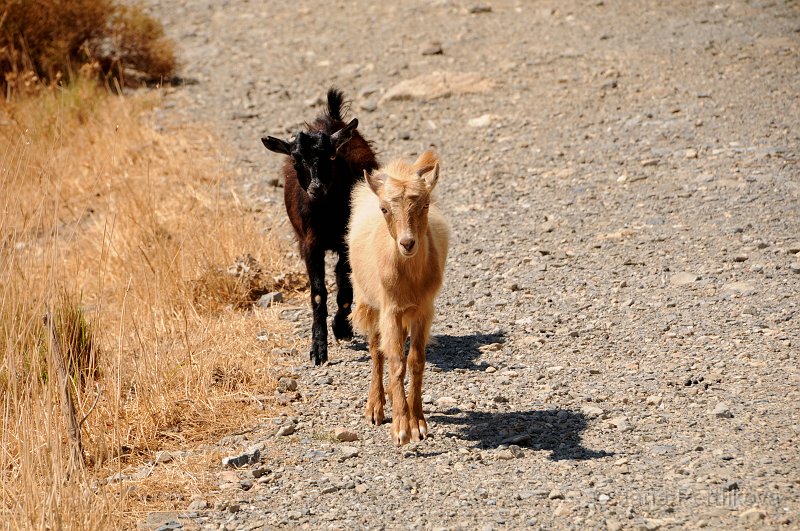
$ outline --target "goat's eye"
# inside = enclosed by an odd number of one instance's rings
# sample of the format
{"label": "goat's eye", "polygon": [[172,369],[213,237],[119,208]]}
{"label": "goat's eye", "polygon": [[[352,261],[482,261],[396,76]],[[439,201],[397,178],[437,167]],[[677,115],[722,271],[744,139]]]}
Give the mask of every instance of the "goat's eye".
{"label": "goat's eye", "polygon": [[381,211],[384,215],[388,214],[388,210],[384,207],[381,207]]}
{"label": "goat's eye", "polygon": [[330,160],[335,160],[336,158],[336,153],[335,153],[330,156]]}

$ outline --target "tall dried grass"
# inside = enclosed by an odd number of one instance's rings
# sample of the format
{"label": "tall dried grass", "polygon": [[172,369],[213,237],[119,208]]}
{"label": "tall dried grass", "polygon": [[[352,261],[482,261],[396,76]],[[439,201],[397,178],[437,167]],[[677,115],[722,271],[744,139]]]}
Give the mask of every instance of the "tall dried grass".
{"label": "tall dried grass", "polygon": [[[189,448],[217,437],[265,414],[256,402],[241,399],[271,392],[274,386],[269,353],[288,333],[272,311],[243,311],[258,293],[274,288],[273,277],[285,269],[277,238],[260,230],[258,221],[227,192],[231,187],[213,138],[202,127],[159,131],[148,122],[148,111],[159,101],[156,95],[120,98],[101,91],[94,82],[80,81],[66,89],[55,89],[0,108],[0,324],[0,397],[3,409],[0,438],[1,520],[7,528],[99,528],[124,525],[126,516],[147,508],[184,507],[190,494],[202,487],[202,475],[192,474],[191,466],[205,467],[212,456],[196,454],[180,467],[158,467],[148,473],[147,489],[129,489],[129,483],[106,482],[109,475],[129,473],[162,449]],[[82,429],[88,467],[67,479],[68,444],[41,316],[53,312],[70,370],[80,418],[96,403]],[[257,272],[233,276],[227,267],[247,253]],[[267,328],[269,341],[257,341],[257,334]]]}

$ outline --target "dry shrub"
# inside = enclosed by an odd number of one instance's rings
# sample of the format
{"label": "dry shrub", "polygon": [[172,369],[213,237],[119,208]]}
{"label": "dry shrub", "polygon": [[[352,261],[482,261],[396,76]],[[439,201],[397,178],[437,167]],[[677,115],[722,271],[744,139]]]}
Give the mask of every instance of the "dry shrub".
{"label": "dry shrub", "polygon": [[0,88],[16,91],[30,91],[39,87],[42,81],[46,84],[64,79],[73,80],[86,64],[104,74],[132,82],[157,81],[174,76],[176,66],[174,44],[165,37],[161,24],[135,5],[119,4],[114,0],[0,0],[0,75]]}
{"label": "dry shrub", "polygon": [[[0,461],[2,488],[1,521],[10,528],[93,528],[126,525],[120,518],[144,509],[184,507],[190,495],[205,485],[202,470],[212,458],[199,452],[174,467],[160,465],[142,481],[173,496],[140,496],[123,484],[105,483],[112,474],[127,475],[162,449],[191,449],[265,415],[262,404],[249,398],[272,394],[275,382],[269,354],[290,332],[273,310],[250,311],[250,302],[258,291],[275,289],[285,278],[280,240],[260,230],[269,220],[258,219],[230,196],[231,177],[220,164],[215,139],[200,127],[158,131],[148,123],[148,110],[159,101],[155,95],[122,98],[102,92],[93,81],[78,80],[75,84],[0,108],[0,205],[0,394],[3,410]],[[46,350],[41,316],[54,310],[62,347],[70,361],[79,418],[97,402],[82,429],[88,469],[67,479],[68,443]],[[237,257],[247,257],[252,276],[236,275]]]}

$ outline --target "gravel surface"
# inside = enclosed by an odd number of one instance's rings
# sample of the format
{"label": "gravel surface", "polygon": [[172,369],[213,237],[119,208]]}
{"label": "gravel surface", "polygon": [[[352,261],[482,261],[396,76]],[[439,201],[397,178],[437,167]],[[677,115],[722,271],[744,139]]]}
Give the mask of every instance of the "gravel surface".
{"label": "gravel surface", "polygon": [[[306,300],[285,300],[284,318],[295,320],[302,347],[279,356],[285,415],[248,433],[224,438],[218,446],[243,468],[217,467],[220,488],[192,500],[185,513],[151,514],[142,524],[153,529],[366,528],[499,529],[527,526],[550,529],[800,528],[800,253],[800,4],[796,1],[644,1],[342,2],[215,0],[147,0],[181,48],[187,85],[173,89],[158,118],[209,122],[230,146],[231,161],[241,173],[242,193],[265,211],[281,212],[283,191],[275,183],[282,160],[267,153],[258,139],[263,135],[288,136],[319,111],[326,89],[334,84],[349,96],[362,133],[376,144],[382,161],[435,148],[443,161],[438,195],[453,228],[445,285],[439,298],[424,383],[426,414],[433,437],[398,449],[389,441],[388,426],[370,427],[362,417],[369,381],[369,357],[363,340],[331,347],[331,365],[315,370],[306,359],[311,317]],[[287,223],[272,228],[292,237]]]}

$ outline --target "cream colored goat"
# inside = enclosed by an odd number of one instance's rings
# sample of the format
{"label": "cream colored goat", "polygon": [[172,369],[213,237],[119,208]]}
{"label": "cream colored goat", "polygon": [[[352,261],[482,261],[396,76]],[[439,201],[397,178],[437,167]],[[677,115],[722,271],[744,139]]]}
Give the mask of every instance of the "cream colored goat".
{"label": "cream colored goat", "polygon": [[[365,417],[378,426],[384,421],[385,396],[383,382],[384,355],[389,359],[389,394],[392,405],[392,439],[400,445],[427,437],[428,430],[422,409],[422,380],[426,357],[425,352],[434,313],[434,300],[441,286],[448,247],[449,229],[447,222],[432,200],[432,193],[439,176],[438,159],[434,153],[426,151],[411,165],[401,161],[393,161],[382,169],[366,175],[366,182],[358,184],[353,192],[351,220],[347,239],[351,266],[355,305],[351,318],[356,329],[367,336],[372,360],[372,375]],[[407,400],[404,387],[406,364],[404,353],[405,340],[410,334],[411,338],[408,360],[410,387]]]}

